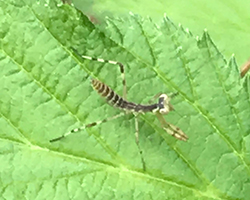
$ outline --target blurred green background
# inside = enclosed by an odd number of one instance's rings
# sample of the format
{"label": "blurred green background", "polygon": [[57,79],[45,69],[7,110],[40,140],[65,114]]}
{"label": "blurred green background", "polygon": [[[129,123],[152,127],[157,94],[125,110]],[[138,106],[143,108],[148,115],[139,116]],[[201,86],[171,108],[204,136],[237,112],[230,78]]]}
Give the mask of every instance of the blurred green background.
{"label": "blurred green background", "polygon": [[175,24],[182,24],[184,28],[188,28],[192,32],[194,36],[201,36],[204,29],[207,29],[213,40],[219,49],[225,56],[228,59],[234,53],[239,66],[245,63],[250,57],[250,1],[242,0],[209,0],[211,1],[203,0],[177,0],[173,1],[167,0],[157,0],[153,1],[147,0],[118,0],[114,1],[108,0],[101,0],[97,1],[91,0],[72,0],[73,4],[84,13],[89,16],[94,23],[102,24],[104,21],[106,16],[115,17],[126,15],[131,11],[144,17],[150,16],[157,24],[162,18],[165,13]]}

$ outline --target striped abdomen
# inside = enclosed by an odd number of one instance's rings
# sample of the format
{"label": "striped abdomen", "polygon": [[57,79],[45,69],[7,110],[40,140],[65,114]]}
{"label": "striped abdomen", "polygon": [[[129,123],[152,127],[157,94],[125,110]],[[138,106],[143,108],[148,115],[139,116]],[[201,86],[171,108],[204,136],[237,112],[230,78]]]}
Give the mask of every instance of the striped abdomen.
{"label": "striped abdomen", "polygon": [[156,109],[158,108],[158,104],[146,105],[136,104],[125,100],[113,91],[110,87],[96,79],[92,79],[92,85],[95,90],[103,97],[112,105],[118,108],[126,110],[133,112],[151,112]]}

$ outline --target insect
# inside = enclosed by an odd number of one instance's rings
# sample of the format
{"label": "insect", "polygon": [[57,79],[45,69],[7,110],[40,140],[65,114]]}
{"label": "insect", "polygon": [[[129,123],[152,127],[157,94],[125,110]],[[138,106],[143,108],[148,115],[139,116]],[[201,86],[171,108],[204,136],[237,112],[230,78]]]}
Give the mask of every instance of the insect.
{"label": "insect", "polygon": [[[120,67],[121,74],[123,87],[123,97],[120,96],[107,85],[104,83],[96,79],[92,79],[91,82],[92,87],[96,90],[98,94],[104,98],[108,103],[114,107],[126,111],[120,113],[117,115],[98,121],[87,124],[77,128],[73,129],[57,138],[51,139],[50,142],[54,142],[62,139],[73,133],[76,133],[83,130],[115,119],[130,113],[134,114],[135,118],[135,140],[140,153],[144,171],[146,169],[144,160],[141,149],[139,143],[139,137],[138,114],[144,114],[150,112],[156,115],[161,124],[163,129],[169,134],[173,136],[179,140],[186,141],[188,137],[181,129],[167,122],[163,116],[167,114],[174,109],[170,102],[171,98],[173,98],[176,94],[171,95],[163,94],[159,94],[155,95],[154,99],[158,98],[158,102],[156,103],[146,105],[138,104],[126,100],[126,82],[125,78],[124,65],[120,62],[108,60],[86,56],[80,56],[84,58],[95,61],[117,65]],[[73,49],[73,51],[77,51]]]}

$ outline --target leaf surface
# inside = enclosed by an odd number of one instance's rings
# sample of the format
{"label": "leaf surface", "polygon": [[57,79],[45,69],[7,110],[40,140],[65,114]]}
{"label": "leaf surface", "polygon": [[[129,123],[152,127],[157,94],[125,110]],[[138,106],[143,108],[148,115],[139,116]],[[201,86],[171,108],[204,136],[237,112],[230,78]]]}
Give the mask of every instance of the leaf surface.
{"label": "leaf surface", "polygon": [[[1,18],[0,85],[0,179],[2,199],[245,199],[250,196],[249,161],[250,127],[248,122],[249,116],[249,77],[241,80],[233,57],[229,62],[225,61],[206,31],[200,39],[194,38],[191,33],[174,24],[165,16],[157,25],[150,20],[133,15],[117,19],[109,19],[105,30],[101,30],[89,22],[87,18],[70,6],[57,4],[53,1],[10,1],[1,2],[0,11]],[[135,142],[134,118],[130,115],[111,121],[73,135],[55,143],[49,143],[50,139],[57,137],[74,128],[115,115],[121,111],[110,106],[91,88],[90,77],[94,77],[110,86],[116,92],[122,96],[122,87],[120,73],[117,66],[82,59],[71,51],[71,47],[75,48],[83,55],[119,61],[125,65],[125,69],[129,100],[136,103],[147,103],[155,94],[176,92],[180,94],[171,101],[175,110],[164,117],[167,121],[181,128],[190,138],[187,142],[178,141],[165,133],[154,115],[150,113],[140,116],[139,130],[140,134],[140,143],[147,169],[143,171],[139,152]]]}

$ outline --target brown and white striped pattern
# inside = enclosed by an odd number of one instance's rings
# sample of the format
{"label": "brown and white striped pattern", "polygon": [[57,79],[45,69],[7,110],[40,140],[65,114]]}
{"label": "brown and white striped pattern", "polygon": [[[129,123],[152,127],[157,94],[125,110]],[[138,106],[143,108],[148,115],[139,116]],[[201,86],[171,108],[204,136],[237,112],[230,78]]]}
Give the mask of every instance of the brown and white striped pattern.
{"label": "brown and white striped pattern", "polygon": [[117,94],[108,86],[100,81],[96,79],[92,79],[92,83],[91,81],[93,87],[100,95],[106,99],[108,103],[109,103],[115,107],[128,111],[132,112],[141,113],[152,112],[156,109],[158,108],[158,104],[145,105],[137,104],[130,102],[129,102],[121,97]]}
{"label": "brown and white striped pattern", "polygon": [[123,90],[123,98],[126,99],[126,94],[127,92],[126,87],[126,83],[125,74],[124,65],[120,62],[110,60],[106,60],[104,59],[91,57],[82,55],[82,58],[95,61],[105,63],[114,64],[112,65],[117,65],[119,66],[122,80]]}

